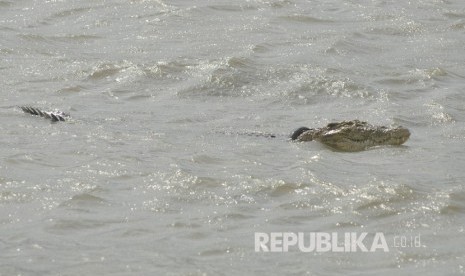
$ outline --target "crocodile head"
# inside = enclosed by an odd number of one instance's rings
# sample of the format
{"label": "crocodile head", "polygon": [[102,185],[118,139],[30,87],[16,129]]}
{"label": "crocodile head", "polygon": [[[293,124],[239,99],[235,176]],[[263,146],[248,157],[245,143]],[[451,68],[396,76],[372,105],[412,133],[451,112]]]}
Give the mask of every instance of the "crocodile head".
{"label": "crocodile head", "polygon": [[307,141],[317,140],[326,145],[333,148],[344,151],[360,151],[371,147],[383,145],[400,145],[406,142],[410,136],[409,130],[403,127],[394,127],[376,126],[356,120],[351,121],[345,121],[337,123],[331,123],[322,128],[305,130],[300,133],[294,132],[293,137],[296,136],[294,140]]}

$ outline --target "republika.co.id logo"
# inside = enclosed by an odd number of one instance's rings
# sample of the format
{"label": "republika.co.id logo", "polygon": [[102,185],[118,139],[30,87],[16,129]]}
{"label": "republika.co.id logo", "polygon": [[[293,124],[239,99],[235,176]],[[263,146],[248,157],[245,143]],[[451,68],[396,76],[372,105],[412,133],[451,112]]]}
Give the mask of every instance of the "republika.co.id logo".
{"label": "republika.co.id logo", "polygon": [[[287,252],[290,250],[295,250],[303,252],[315,252],[319,253],[326,252],[389,252],[389,246],[384,234],[385,233],[379,232],[372,234],[365,232],[360,233],[352,232],[341,233],[313,232],[306,233],[302,232],[295,233],[293,232],[273,232],[269,233],[255,232],[255,252]],[[416,236],[395,236],[393,240],[392,246],[405,248],[410,247],[421,247],[420,235]]]}

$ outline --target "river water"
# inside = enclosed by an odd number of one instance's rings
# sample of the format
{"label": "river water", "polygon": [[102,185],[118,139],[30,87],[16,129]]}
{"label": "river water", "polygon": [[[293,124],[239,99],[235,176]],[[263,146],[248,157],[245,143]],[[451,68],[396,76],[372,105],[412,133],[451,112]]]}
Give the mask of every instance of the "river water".
{"label": "river water", "polygon": [[[305,1],[301,0],[174,1],[160,0],[82,0],[0,0],[0,157],[0,275],[415,275],[465,275],[465,92],[465,2],[457,0],[416,0],[412,1],[358,0]],[[319,127],[333,121],[361,119],[380,125],[403,125],[413,133],[404,146],[376,148],[358,153],[337,152],[314,142],[291,143],[286,136],[299,126]],[[379,232],[385,240],[384,250],[347,252],[316,250],[309,252],[291,245],[288,252],[268,252],[256,244],[256,232],[269,237],[274,233],[304,233],[306,243],[311,233],[339,234],[338,245],[346,233],[367,234],[369,240]],[[71,113],[71,121],[57,124],[20,112],[21,104]],[[249,132],[277,134],[275,139],[244,134]]]}

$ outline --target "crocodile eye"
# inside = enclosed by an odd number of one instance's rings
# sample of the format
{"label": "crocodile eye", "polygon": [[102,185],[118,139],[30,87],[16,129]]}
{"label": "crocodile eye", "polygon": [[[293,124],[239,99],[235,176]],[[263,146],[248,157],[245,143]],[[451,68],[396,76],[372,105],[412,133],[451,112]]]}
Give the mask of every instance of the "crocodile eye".
{"label": "crocodile eye", "polygon": [[300,135],[306,131],[310,130],[309,128],[305,127],[301,127],[299,128],[293,132],[293,133],[290,138],[292,139],[290,140],[296,140]]}

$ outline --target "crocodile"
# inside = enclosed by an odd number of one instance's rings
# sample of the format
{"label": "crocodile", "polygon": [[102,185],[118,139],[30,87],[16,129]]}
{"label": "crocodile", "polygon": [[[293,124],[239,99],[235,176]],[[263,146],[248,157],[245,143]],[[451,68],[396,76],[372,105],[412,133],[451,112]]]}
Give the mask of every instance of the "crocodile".
{"label": "crocodile", "polygon": [[53,122],[64,121],[69,119],[70,115],[61,111],[56,110],[54,111],[43,111],[37,108],[29,106],[20,106],[21,109],[26,113],[33,115],[39,116],[44,118],[49,119]]}
{"label": "crocodile", "polygon": [[402,126],[396,127],[377,126],[358,120],[354,120],[350,121],[346,121],[331,123],[324,127],[312,129],[305,127],[301,127],[294,131],[290,138],[294,141],[318,141],[328,146],[337,150],[354,152],[357,151],[361,151],[372,147],[386,145],[401,145],[409,139],[410,135],[410,131]]}
{"label": "crocodile", "polygon": [[[318,141],[336,150],[352,152],[365,150],[371,147],[386,145],[400,145],[406,142],[410,136],[410,131],[402,126],[396,127],[377,126],[358,120],[346,121],[331,123],[324,127],[311,129],[306,127],[300,127],[291,134],[290,140],[295,141]],[[57,110],[53,111],[45,111],[29,106],[21,106],[20,108],[26,113],[49,119],[53,122],[67,121],[71,115]],[[268,133],[256,132],[240,132],[239,135],[259,136],[276,139],[277,135]]]}

